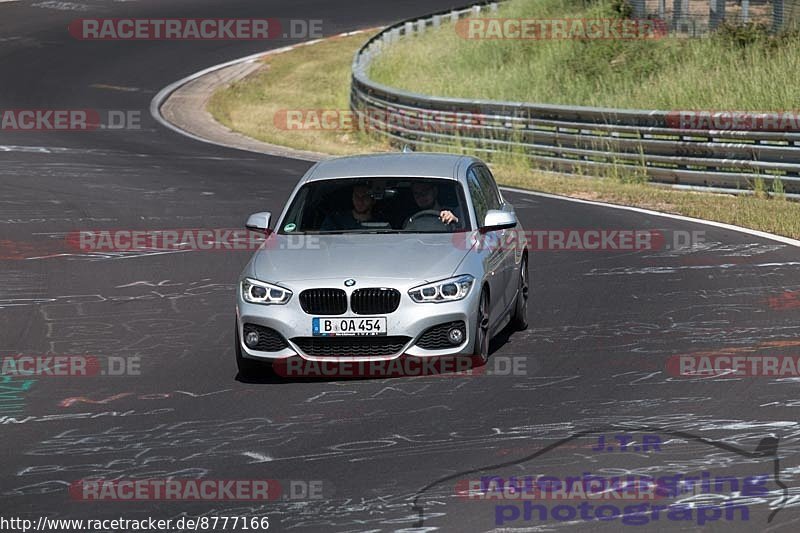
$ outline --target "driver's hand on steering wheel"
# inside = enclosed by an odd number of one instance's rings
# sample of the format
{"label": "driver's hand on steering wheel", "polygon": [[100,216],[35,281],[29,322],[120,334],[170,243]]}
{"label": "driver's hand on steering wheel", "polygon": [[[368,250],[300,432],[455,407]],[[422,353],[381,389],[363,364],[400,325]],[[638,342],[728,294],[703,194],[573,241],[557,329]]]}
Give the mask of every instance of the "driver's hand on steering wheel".
{"label": "driver's hand on steering wheel", "polygon": [[442,210],[439,215],[441,221],[445,224],[458,223],[459,219],[449,210]]}

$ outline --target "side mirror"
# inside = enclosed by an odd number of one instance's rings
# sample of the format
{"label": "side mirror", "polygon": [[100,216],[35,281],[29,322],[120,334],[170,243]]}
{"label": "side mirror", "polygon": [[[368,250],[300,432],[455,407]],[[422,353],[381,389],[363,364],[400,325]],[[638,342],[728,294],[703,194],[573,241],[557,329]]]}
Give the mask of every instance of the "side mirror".
{"label": "side mirror", "polygon": [[271,219],[271,212],[261,212],[250,215],[246,224],[246,229],[254,232],[267,233],[269,232],[269,226]]}
{"label": "side mirror", "polygon": [[479,228],[481,232],[486,232],[514,228],[517,224],[517,219],[515,214],[513,211],[499,210],[489,210],[486,214],[483,225]]}

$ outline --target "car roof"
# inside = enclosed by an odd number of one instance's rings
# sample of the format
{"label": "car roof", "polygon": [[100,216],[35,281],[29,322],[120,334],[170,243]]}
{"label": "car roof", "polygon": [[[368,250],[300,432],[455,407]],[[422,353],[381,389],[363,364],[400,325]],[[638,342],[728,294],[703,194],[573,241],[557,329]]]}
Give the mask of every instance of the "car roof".
{"label": "car roof", "polygon": [[331,159],[321,161],[310,170],[303,181],[307,182],[340,178],[364,178],[387,177],[412,178],[417,177],[449,179],[457,180],[459,166],[464,163],[480,162],[477,158],[454,154],[428,153],[389,153],[385,154],[358,155]]}

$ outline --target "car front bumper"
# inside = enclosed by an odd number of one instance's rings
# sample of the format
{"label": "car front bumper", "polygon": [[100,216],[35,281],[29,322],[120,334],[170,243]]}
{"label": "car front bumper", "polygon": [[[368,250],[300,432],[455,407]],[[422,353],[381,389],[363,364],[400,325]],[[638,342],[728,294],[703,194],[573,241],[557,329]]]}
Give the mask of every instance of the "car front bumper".
{"label": "car front bumper", "polygon": [[[312,320],[316,315],[307,314],[300,306],[298,295],[299,291],[288,285],[294,292],[291,300],[285,305],[262,305],[249,303],[243,300],[241,291],[237,288],[236,324],[240,346],[243,357],[264,361],[274,361],[297,356],[310,361],[329,361],[338,359],[355,362],[364,361],[384,361],[396,359],[404,355],[419,357],[434,357],[460,355],[472,355],[475,335],[477,312],[480,292],[477,279],[467,297],[459,301],[440,303],[415,303],[407,294],[408,286],[400,287],[396,285],[376,284],[370,286],[393,286],[401,292],[401,301],[396,311],[383,315],[357,315],[349,310],[344,316],[361,318],[382,316],[387,318],[387,335],[391,337],[400,336],[409,338],[402,348],[390,354],[371,355],[342,353],[335,356],[317,356],[304,352],[293,339],[312,337]],[[458,345],[433,350],[420,347],[417,343],[425,332],[434,326],[457,321],[464,321],[466,333],[464,340]],[[270,352],[253,350],[246,345],[243,328],[246,323],[272,329],[284,338],[288,346],[278,351]],[[351,291],[347,290],[348,302]]]}

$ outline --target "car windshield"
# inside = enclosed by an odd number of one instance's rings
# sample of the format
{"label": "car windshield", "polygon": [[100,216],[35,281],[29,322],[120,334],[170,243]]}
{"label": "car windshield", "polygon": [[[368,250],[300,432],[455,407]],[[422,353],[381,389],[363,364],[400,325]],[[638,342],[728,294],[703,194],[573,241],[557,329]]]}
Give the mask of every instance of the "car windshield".
{"label": "car windshield", "polygon": [[450,233],[470,229],[462,187],[454,180],[419,178],[395,178],[357,179],[344,179],[309,182],[298,191],[278,229],[280,234],[319,233]]}

